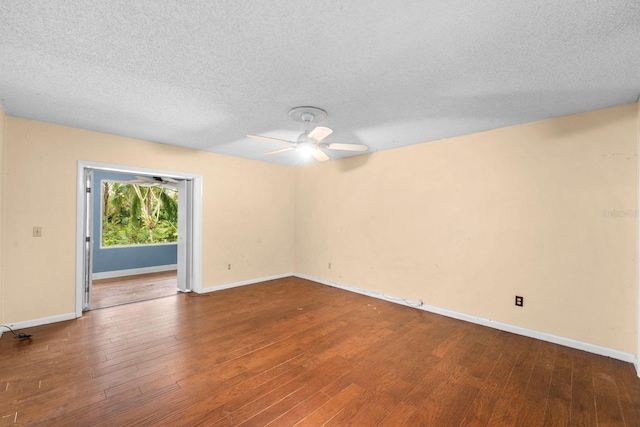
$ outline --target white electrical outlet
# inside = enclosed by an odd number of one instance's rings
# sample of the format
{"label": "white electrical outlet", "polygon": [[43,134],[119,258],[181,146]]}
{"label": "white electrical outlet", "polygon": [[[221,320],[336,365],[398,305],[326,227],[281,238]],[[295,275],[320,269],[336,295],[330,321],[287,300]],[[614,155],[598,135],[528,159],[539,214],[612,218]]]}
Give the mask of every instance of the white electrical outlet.
{"label": "white electrical outlet", "polygon": [[42,237],[42,227],[38,226],[34,226],[33,229],[33,237]]}

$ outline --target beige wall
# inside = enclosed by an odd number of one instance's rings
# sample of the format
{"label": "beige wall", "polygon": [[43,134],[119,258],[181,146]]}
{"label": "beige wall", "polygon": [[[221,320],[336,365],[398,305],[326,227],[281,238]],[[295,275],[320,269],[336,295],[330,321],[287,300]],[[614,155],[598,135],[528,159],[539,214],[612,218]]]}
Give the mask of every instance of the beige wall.
{"label": "beige wall", "polygon": [[3,206],[4,196],[5,157],[6,133],[6,124],[7,118],[1,106],[0,107],[0,320],[4,320],[4,263],[3,252],[4,238],[3,240],[4,232],[4,210]]}
{"label": "beige wall", "polygon": [[[118,164],[203,175],[203,287],[207,287],[293,272],[293,254],[294,168],[209,153],[16,118],[8,117],[6,147],[5,226],[2,238],[5,245],[4,295],[6,307],[1,322],[18,322],[75,312],[75,246],[76,172],[78,160]],[[43,226],[42,238],[32,237],[32,226]],[[232,270],[226,269],[231,262]]]}
{"label": "beige wall", "polygon": [[[199,174],[204,175],[203,286],[207,287],[291,272],[299,273],[461,312],[628,352],[637,352],[637,217],[637,134],[640,124],[640,103],[613,108],[299,168],[280,166],[26,120],[0,115],[0,187],[0,223],[4,222],[0,244],[3,268],[0,272],[0,321],[8,323],[73,313],[75,305],[75,187],[77,159]],[[517,309],[512,302],[515,294],[525,296],[525,306]],[[31,227],[43,226],[43,238],[31,238]],[[602,212],[615,210],[617,216],[605,216]]]}
{"label": "beige wall", "polygon": [[[426,304],[636,354],[638,348],[636,336],[637,320],[637,173],[636,104],[629,105],[417,145],[298,168],[296,190],[295,272],[410,300],[422,300]],[[514,307],[514,295],[524,295],[524,308]],[[605,216],[605,211],[615,211],[618,217]]]}

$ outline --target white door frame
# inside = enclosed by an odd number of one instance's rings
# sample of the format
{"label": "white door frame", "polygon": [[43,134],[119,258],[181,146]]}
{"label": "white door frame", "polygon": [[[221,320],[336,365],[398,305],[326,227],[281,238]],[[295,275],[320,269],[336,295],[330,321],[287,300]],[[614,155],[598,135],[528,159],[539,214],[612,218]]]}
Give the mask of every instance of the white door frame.
{"label": "white door frame", "polygon": [[178,196],[178,230],[177,253],[178,272],[177,279],[178,289],[183,292],[191,291],[191,276],[189,273],[192,263],[192,253],[190,243],[192,232],[192,215],[191,210],[193,197],[192,193],[193,181],[189,180],[178,180],[177,184]]}
{"label": "white door frame", "polygon": [[124,173],[167,177],[182,180],[192,181],[191,204],[192,226],[190,230],[191,234],[187,240],[192,258],[186,267],[186,273],[192,291],[198,293],[202,292],[202,175],[195,174],[111,164],[79,160],[77,164],[76,215],[76,286],[75,299],[76,317],[82,317],[84,293],[84,268],[85,246],[84,238],[86,185],[84,180],[85,170],[95,170]]}

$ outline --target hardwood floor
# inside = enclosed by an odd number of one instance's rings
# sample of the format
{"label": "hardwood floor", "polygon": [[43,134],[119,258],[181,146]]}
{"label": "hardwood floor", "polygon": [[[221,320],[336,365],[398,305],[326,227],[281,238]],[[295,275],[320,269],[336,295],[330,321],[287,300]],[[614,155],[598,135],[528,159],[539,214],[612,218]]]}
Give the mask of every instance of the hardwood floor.
{"label": "hardwood floor", "polygon": [[92,280],[92,295],[91,308],[95,309],[107,307],[174,295],[177,293],[177,271],[170,271],[106,279]]}
{"label": "hardwood floor", "polygon": [[631,364],[405,307],[295,278],[288,278],[201,295],[184,294],[89,312],[77,320],[31,328],[32,340],[19,341],[6,332],[0,340],[0,425],[95,426],[153,425],[186,426],[202,425],[221,426],[317,426],[321,425],[392,426],[569,426],[640,425],[640,383]]}

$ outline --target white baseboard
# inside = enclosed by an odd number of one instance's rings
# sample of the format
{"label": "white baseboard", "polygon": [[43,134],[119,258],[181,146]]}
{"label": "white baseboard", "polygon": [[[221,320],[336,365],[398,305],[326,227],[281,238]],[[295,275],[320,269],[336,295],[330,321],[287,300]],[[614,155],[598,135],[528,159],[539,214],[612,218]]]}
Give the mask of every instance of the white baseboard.
{"label": "white baseboard", "polygon": [[349,291],[384,300],[395,303],[404,305],[453,318],[525,336],[585,351],[596,354],[613,358],[634,364],[638,373],[638,361],[635,355],[617,350],[593,344],[529,329],[509,324],[454,311],[386,295],[305,275],[297,273],[293,276]]}
{"label": "white baseboard", "polygon": [[284,274],[266,277],[237,282],[205,288],[201,289],[198,293],[205,293],[212,292],[243,286],[254,284],[266,281],[279,279],[294,276],[296,275],[293,273],[288,273]]}
{"label": "white baseboard", "polygon": [[104,272],[94,273],[92,275],[92,280],[106,279],[111,278],[130,276],[137,275],[154,273],[175,270],[177,270],[177,264],[170,264],[168,265],[156,266],[122,270],[117,270]]}
{"label": "white baseboard", "polygon": [[[11,323],[7,323],[6,325],[15,331],[37,326],[71,320],[76,318],[76,313],[68,313],[49,317],[30,320]],[[0,327],[0,338],[4,332],[9,330],[4,327]]]}

